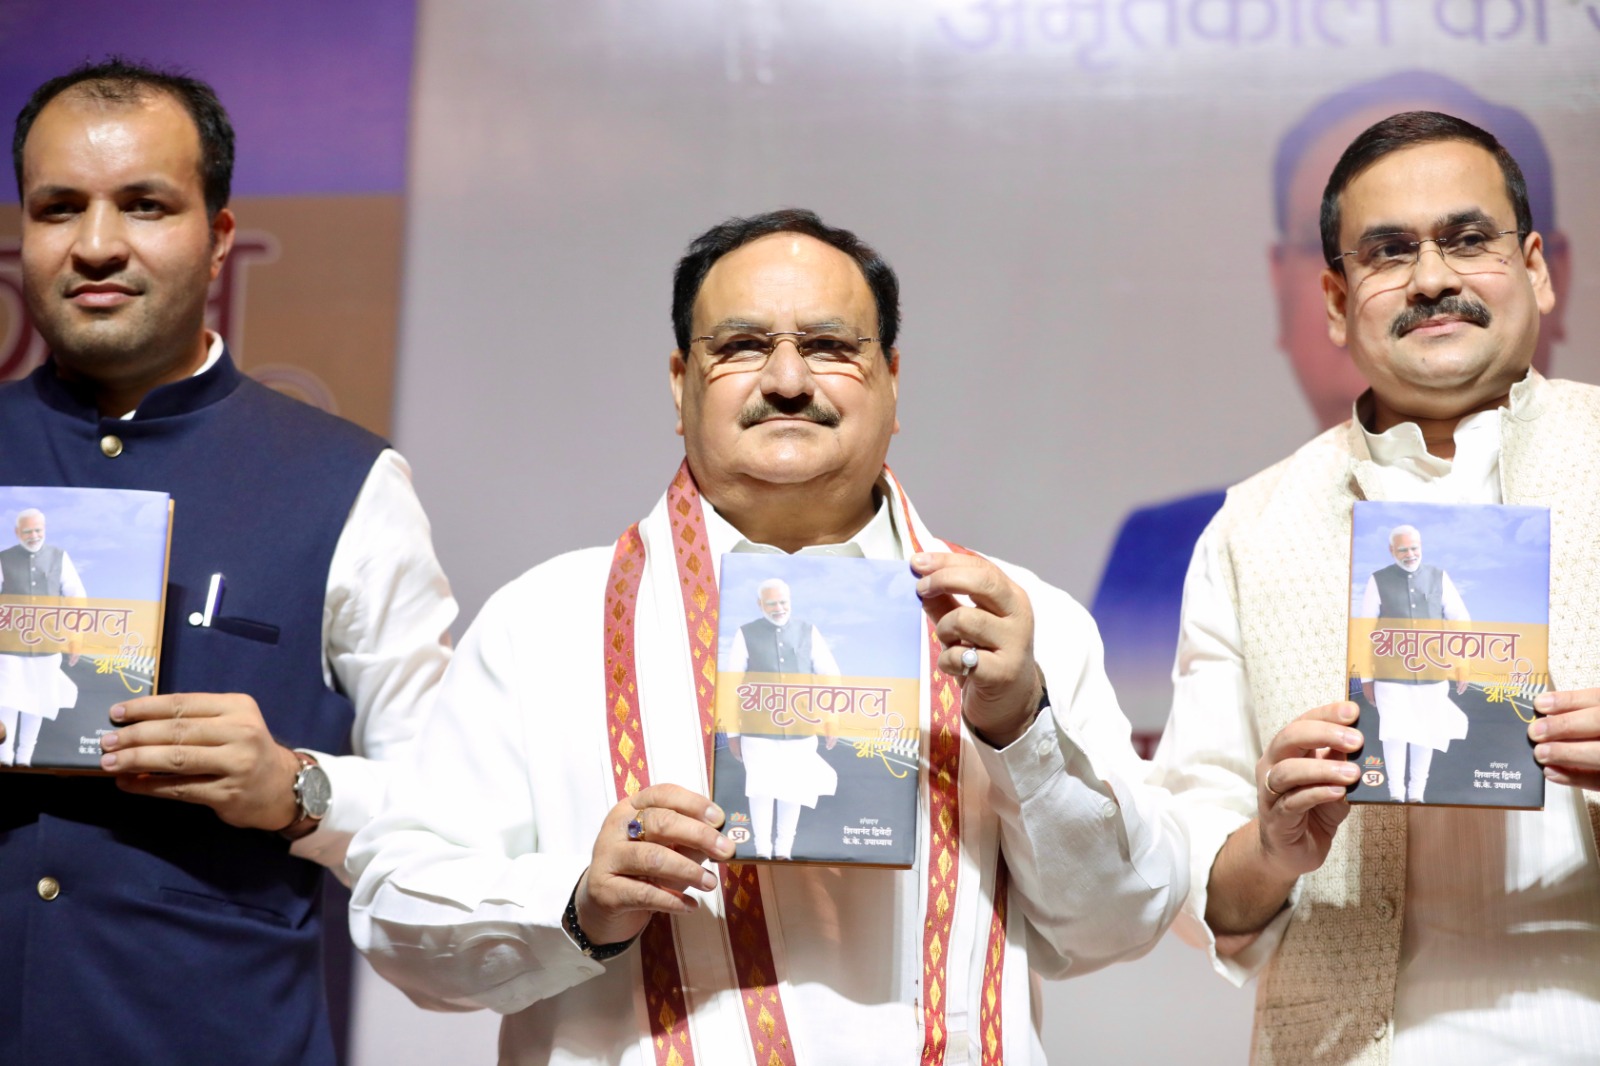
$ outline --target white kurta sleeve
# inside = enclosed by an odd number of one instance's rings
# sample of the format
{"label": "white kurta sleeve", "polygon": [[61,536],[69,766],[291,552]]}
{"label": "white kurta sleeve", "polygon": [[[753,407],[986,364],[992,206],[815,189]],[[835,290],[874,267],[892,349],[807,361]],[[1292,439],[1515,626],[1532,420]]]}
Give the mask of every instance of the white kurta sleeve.
{"label": "white kurta sleeve", "polygon": [[1441,600],[1442,612],[1444,620],[1466,622],[1471,621],[1470,615],[1458,591],[1446,572],[1442,577],[1442,585]]}
{"label": "white kurta sleeve", "polygon": [[1181,828],[1170,812],[1170,796],[1145,782],[1146,768],[1131,746],[1131,727],[1120,710],[1104,670],[1101,640],[1087,611],[1065,594],[1025,572],[1006,568],[1028,593],[1035,612],[1035,654],[1046,678],[1051,703],[1020,738],[1001,750],[976,741],[978,755],[989,775],[1015,901],[1029,921],[1029,965],[1047,978],[1080,973],[1147,952],[1170,924],[1183,901],[1187,882],[1187,852]]}
{"label": "white kurta sleeve", "polygon": [[[594,827],[571,788],[547,786],[542,794],[552,809],[536,810],[537,779],[547,775],[536,753],[569,763],[575,749],[561,731],[585,700],[561,688],[564,673],[583,669],[577,660],[563,660],[563,669],[532,676],[529,642],[550,646],[549,634],[535,636],[521,620],[550,608],[552,594],[529,595],[525,583],[513,583],[490,600],[463,640],[438,693],[435,711],[423,725],[412,755],[399,769],[385,810],[351,843],[349,862],[355,881],[350,919],[353,940],[377,971],[422,1005],[436,1009],[487,1008],[510,1014],[604,972],[604,967],[582,955],[560,924],[568,898],[588,863]],[[568,836],[562,841],[542,840],[535,824],[540,813]]]}
{"label": "white kurta sleeve", "polygon": [[748,650],[743,629],[736,630],[727,660],[718,666],[721,671],[732,673],[742,673],[747,670],[749,661]]}
{"label": "white kurta sleeve", "polygon": [[1196,546],[1185,579],[1171,713],[1154,761],[1157,779],[1174,793],[1175,809],[1185,829],[1190,849],[1189,893],[1174,929],[1183,939],[1209,952],[1215,970],[1240,986],[1263,967],[1281,939],[1291,908],[1287,908],[1228,958],[1218,954],[1218,941],[1205,922],[1210,869],[1226,839],[1258,814],[1254,770],[1263,750],[1243,663],[1242,640],[1237,613],[1225,584],[1220,539],[1213,524],[1207,527]]}
{"label": "white kurta sleeve", "polygon": [[293,844],[292,853],[330,867],[342,880],[348,841],[382,807],[393,763],[412,741],[431,706],[432,694],[449,661],[449,628],[458,610],[433,548],[429,523],[411,483],[409,465],[392,449],[380,453],[357,496],[332,557],[323,613],[324,680],[346,692],[355,707],[350,756],[313,753],[330,778],[333,805],[317,830]]}
{"label": "white kurta sleeve", "polygon": [[88,593],[76,568],[71,559],[70,555],[64,552],[62,556],[61,595],[66,597],[81,598],[87,597]]}
{"label": "white kurta sleeve", "polygon": [[842,673],[830,648],[820,629],[812,625],[812,663],[815,674],[822,676],[839,677]]}

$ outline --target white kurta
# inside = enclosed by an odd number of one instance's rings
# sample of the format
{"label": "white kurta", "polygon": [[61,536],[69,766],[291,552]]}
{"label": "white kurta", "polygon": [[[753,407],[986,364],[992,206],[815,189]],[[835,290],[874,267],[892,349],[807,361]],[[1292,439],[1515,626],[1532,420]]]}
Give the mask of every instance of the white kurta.
{"label": "white kurta", "polygon": [[[78,687],[61,669],[62,655],[58,653],[35,655],[0,654],[0,719],[10,732],[17,728],[19,713],[55,721],[61,709],[76,707]],[[63,552],[60,596],[74,598],[86,597],[87,593],[69,553]],[[10,763],[9,752],[16,740],[9,734],[0,745],[0,764]]]}
{"label": "white kurta", "polygon": [[[560,927],[564,907],[590,857],[595,832],[615,801],[602,682],[602,608],[612,546],[567,554],[534,569],[493,597],[462,643],[393,805],[352,843],[353,937],[378,970],[422,1004],[438,1008],[488,1007],[504,1013],[501,1058],[520,1063],[653,1063],[636,949],[603,964],[584,958]],[[964,736],[960,779],[962,856],[947,963],[948,1062],[977,1061],[979,998],[998,849],[1003,847],[1012,875],[1002,1003],[1007,1063],[1042,1063],[1031,969],[1049,977],[1081,972],[1148,950],[1182,902],[1187,854],[1159,792],[1139,785],[1142,769],[1102,668],[1100,643],[1087,611],[1025,571],[1006,567],[1033,599],[1037,650],[1054,702],[1021,739],[1000,752]],[[922,908],[928,850],[924,824],[918,866],[910,871],[763,866],[760,875],[784,1003],[799,1063],[914,1062],[921,1045]],[[709,792],[676,569],[654,562],[670,536],[662,502],[641,528],[650,555],[638,600],[636,636],[643,729],[653,779]],[[695,913],[674,920],[695,1047],[703,1063],[744,1063],[752,1059],[744,1012],[730,964],[719,893],[711,893]],[[734,547],[739,534],[706,507],[712,560]],[[897,524],[885,550],[904,559],[909,538]]]}
{"label": "white kurta", "polygon": [[[1600,873],[1580,791],[1547,782],[1545,811],[1496,811],[1420,807],[1410,808],[1404,922],[1391,1063],[1400,1066],[1453,1062],[1593,1062],[1600,1053]],[[1217,970],[1238,985],[1256,975],[1273,955],[1292,913],[1288,907],[1247,948],[1230,958],[1221,957],[1204,919],[1210,867],[1226,838],[1256,814],[1255,764],[1264,749],[1245,674],[1239,620],[1225,584],[1221,546],[1209,528],[1197,546],[1186,578],[1172,715],[1154,762],[1175,792],[1192,841],[1191,893],[1175,929],[1187,940],[1209,950]],[[1500,410],[1471,415],[1457,426],[1454,462],[1431,457],[1415,424],[1365,436],[1367,451],[1381,469],[1388,500],[1448,503],[1500,503]],[[1526,380],[1512,389],[1510,418],[1520,414],[1534,382]],[[1224,770],[1213,756],[1228,751],[1231,770]]]}
{"label": "white kurta", "polygon": [[[1468,717],[1450,697],[1451,682],[1405,683],[1378,680],[1374,684],[1374,702],[1380,713],[1380,741],[1401,741],[1426,746],[1438,751],[1446,751],[1451,741],[1465,738],[1469,724]],[[1442,587],[1441,598],[1442,618],[1451,621],[1470,621],[1470,615],[1449,575],[1441,574]],[[1363,595],[1361,611],[1356,617],[1378,618],[1381,598],[1375,575],[1368,579]]]}

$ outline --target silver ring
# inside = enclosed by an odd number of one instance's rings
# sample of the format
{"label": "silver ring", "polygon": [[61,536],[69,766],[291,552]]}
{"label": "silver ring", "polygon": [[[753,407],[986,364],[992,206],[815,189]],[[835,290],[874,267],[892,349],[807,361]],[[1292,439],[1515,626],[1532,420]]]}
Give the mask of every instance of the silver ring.
{"label": "silver ring", "polygon": [[630,841],[637,842],[641,842],[645,841],[645,830],[641,818],[636,816],[627,823],[627,834]]}
{"label": "silver ring", "polygon": [[1275,798],[1281,798],[1284,794],[1277,791],[1271,786],[1271,775],[1272,769],[1269,769],[1265,777],[1263,783],[1264,788]]}
{"label": "silver ring", "polygon": [[979,654],[977,648],[969,646],[963,649],[960,660],[962,667],[962,675],[965,676],[978,666],[979,660]]}

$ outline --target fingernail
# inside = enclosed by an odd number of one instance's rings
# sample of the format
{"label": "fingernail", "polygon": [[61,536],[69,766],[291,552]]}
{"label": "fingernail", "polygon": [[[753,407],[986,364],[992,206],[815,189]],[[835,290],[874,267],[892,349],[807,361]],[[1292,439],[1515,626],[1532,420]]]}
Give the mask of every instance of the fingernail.
{"label": "fingernail", "polygon": [[1354,721],[1358,714],[1358,707],[1353,703],[1346,703],[1342,705],[1340,713],[1341,720],[1348,721]]}
{"label": "fingernail", "polygon": [[913,555],[910,561],[912,566],[916,569],[921,570],[929,566],[931,561],[929,555],[925,553],[919,553]]}
{"label": "fingernail", "polygon": [[1550,757],[1551,751],[1550,745],[1545,745],[1541,744],[1536,746],[1533,753],[1536,760],[1542,764]]}
{"label": "fingernail", "polygon": [[925,595],[929,589],[931,583],[928,578],[921,578],[916,585],[916,591],[919,596]]}
{"label": "fingernail", "polygon": [[1361,733],[1351,730],[1346,730],[1343,735],[1343,740],[1345,745],[1352,748],[1358,748],[1363,745],[1364,739]]}
{"label": "fingernail", "polygon": [[114,770],[117,764],[117,756],[114,753],[110,754],[105,754],[100,761],[100,765],[103,770]]}
{"label": "fingernail", "polygon": [[109,732],[101,735],[100,742],[103,751],[109,751],[115,748],[119,742],[120,738],[118,734],[114,732]]}
{"label": "fingernail", "polygon": [[716,842],[717,853],[724,858],[732,856],[735,850],[735,845],[725,837],[719,835]]}
{"label": "fingernail", "polygon": [[1549,730],[1548,722],[1544,719],[1539,719],[1532,723],[1529,730],[1529,734],[1532,739],[1540,740],[1545,738]]}
{"label": "fingernail", "polygon": [[126,712],[125,706],[119,703],[112,706],[109,710],[110,718],[115,721],[120,721],[124,719]]}
{"label": "fingernail", "polygon": [[1541,693],[1534,699],[1534,708],[1540,711],[1548,711],[1552,709],[1555,701],[1552,695],[1548,693]]}
{"label": "fingernail", "polygon": [[703,890],[709,891],[715,888],[718,882],[716,876],[708,871],[703,873],[700,881],[700,885]]}
{"label": "fingernail", "polygon": [[1354,764],[1346,764],[1339,768],[1339,776],[1349,780],[1354,780],[1360,775],[1360,768]]}
{"label": "fingernail", "polygon": [[705,811],[704,818],[708,823],[714,826],[722,824],[725,817],[724,813],[719,806],[712,804]]}

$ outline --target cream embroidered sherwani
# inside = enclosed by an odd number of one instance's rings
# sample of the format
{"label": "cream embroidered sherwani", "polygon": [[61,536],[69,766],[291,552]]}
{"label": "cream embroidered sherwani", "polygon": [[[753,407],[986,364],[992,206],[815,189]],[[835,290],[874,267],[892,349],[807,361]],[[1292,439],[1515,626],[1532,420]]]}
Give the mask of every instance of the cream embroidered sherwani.
{"label": "cream embroidered sherwani", "polygon": [[[444,1009],[487,1007],[503,1013],[501,1059],[516,1062],[653,1064],[637,947],[602,965],[583,957],[561,928],[563,906],[589,859],[596,831],[615,800],[601,670],[602,606],[613,548],[606,546],[558,557],[526,574],[493,597],[463,641],[409,775],[388,810],[353,846],[353,934],[378,970],[424,1005]],[[1160,792],[1138,783],[1144,774],[1102,668],[1099,638],[1085,609],[1024,570],[1005,568],[1032,598],[1037,653],[1054,703],[1016,743],[997,751],[964,734],[959,787],[962,848],[943,1006],[950,1033],[946,1063],[978,1062],[979,999],[999,848],[1012,874],[1001,1005],[1005,1063],[1044,1063],[1036,1027],[1036,977],[1075,974],[1148,950],[1181,905],[1188,857]],[[925,779],[919,861],[911,871],[765,865],[759,874],[784,1005],[799,1063],[916,1062],[922,1042],[920,991],[927,848]],[[641,716],[653,783],[678,783],[709,796],[685,625],[664,500],[640,527],[648,555],[635,615]],[[695,913],[673,920],[695,1047],[702,1063],[747,1063],[752,1052],[727,946],[722,895],[710,893]],[[910,540],[899,508],[880,548],[866,530],[858,539],[868,557],[907,557]],[[712,560],[733,549],[739,535],[706,506]],[[928,708],[924,691],[922,715],[926,767]],[[930,551],[944,547],[918,528]]]}
{"label": "cream embroidered sherwani", "polygon": [[[1178,931],[1216,952],[1204,916],[1210,867],[1225,838],[1256,813],[1255,765],[1265,743],[1298,714],[1345,697],[1351,503],[1361,498],[1547,505],[1552,517],[1550,647],[1552,680],[1566,690],[1600,683],[1600,389],[1531,375],[1514,389],[1510,406],[1465,419],[1457,431],[1457,468],[1427,456],[1414,425],[1373,437],[1352,422],[1324,433],[1286,460],[1234,488],[1197,549],[1188,579],[1173,715],[1156,762],[1191,835],[1191,891]],[[1592,794],[1550,785],[1546,811],[1529,813],[1357,806],[1340,828],[1324,866],[1301,879],[1286,909],[1251,946],[1216,967],[1237,982],[1260,973],[1253,1058],[1259,1063],[1387,1062],[1439,1061],[1432,1049],[1472,1045],[1486,1055],[1510,1045],[1516,1061],[1591,1061],[1600,1051],[1600,936]]]}

